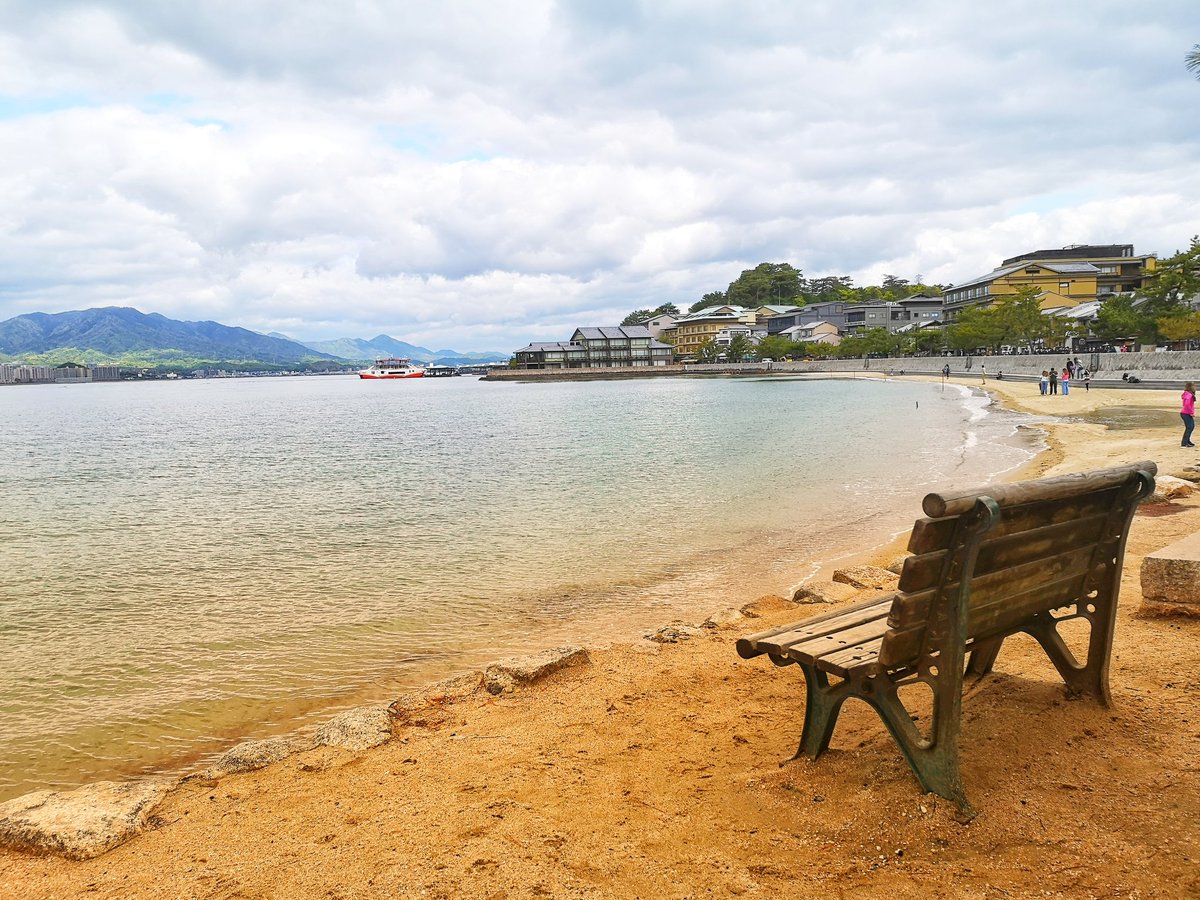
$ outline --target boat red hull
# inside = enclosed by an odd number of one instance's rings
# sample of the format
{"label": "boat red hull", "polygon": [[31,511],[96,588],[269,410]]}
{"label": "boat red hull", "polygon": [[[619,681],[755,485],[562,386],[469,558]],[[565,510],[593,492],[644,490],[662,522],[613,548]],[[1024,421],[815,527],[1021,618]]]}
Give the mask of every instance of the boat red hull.
{"label": "boat red hull", "polygon": [[366,374],[360,371],[359,376],[362,379],[379,380],[396,379],[420,378],[424,376],[423,372],[400,375],[382,375]]}

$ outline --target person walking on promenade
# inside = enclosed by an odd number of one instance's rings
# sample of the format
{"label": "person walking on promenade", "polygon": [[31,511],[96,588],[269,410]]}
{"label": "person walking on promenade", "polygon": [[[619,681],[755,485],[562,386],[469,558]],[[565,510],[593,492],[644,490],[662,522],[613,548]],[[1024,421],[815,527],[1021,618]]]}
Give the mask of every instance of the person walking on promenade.
{"label": "person walking on promenade", "polygon": [[1182,447],[1194,447],[1191,438],[1194,427],[1195,395],[1195,388],[1194,383],[1189,381],[1185,385],[1181,397],[1181,409],[1180,414],[1184,427],[1184,431],[1181,444]]}
{"label": "person walking on promenade", "polygon": [[1071,377],[1070,368],[1063,368],[1061,375],[1061,379],[1062,395],[1066,396],[1069,395],[1069,389]]}
{"label": "person walking on promenade", "polygon": [[1052,368],[1049,371],[1049,390],[1051,395],[1057,395],[1058,391],[1058,378],[1056,370]]}
{"label": "person walking on promenade", "polygon": [[1044,396],[1048,394],[1049,382],[1049,374],[1047,370],[1042,370],[1039,382],[1040,395]]}

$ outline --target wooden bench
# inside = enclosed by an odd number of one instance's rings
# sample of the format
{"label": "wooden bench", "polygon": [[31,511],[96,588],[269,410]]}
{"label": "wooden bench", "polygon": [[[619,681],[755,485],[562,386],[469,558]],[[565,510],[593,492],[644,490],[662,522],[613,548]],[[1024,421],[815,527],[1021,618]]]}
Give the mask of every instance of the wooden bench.
{"label": "wooden bench", "polygon": [[[958,754],[964,662],[970,651],[969,673],[989,673],[1006,636],[1026,632],[1039,642],[1073,694],[1089,694],[1109,705],[1108,671],[1125,542],[1137,503],[1152,492],[1157,465],[1147,461],[1127,466],[949,494],[928,494],[922,505],[927,517],[915,521],[897,593],[739,639],[737,653],[747,659],[766,653],[777,666],[799,664],[805,676],[807,702],[798,756],[817,757],[827,749],[843,701],[858,697],[877,710],[924,789],[956,802],[963,817],[974,817],[961,782]],[[926,684],[932,693],[932,716],[928,735],[920,733],[897,691],[916,682]],[[1090,623],[1086,663],[1080,664],[1062,640],[1057,625],[1073,618]]]}

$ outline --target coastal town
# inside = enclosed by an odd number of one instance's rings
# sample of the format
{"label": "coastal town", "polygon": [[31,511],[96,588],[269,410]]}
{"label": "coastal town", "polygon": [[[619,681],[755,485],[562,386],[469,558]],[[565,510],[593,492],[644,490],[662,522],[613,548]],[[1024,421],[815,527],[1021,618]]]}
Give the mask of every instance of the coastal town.
{"label": "coastal town", "polygon": [[[1151,301],[1143,292],[1162,273],[1156,253],[1137,253],[1133,244],[1081,245],[1030,251],[1006,259],[990,273],[933,292],[918,284],[904,296],[886,300],[836,300],[787,305],[744,306],[726,303],[699,304],[686,312],[662,312],[616,326],[580,326],[565,341],[533,343],[514,351],[512,367],[525,371],[668,366],[681,363],[761,362],[791,359],[1062,353],[1098,353],[1140,351],[1147,348],[1145,333],[1114,333],[1105,321],[1106,313],[1126,304],[1134,315]],[[1191,350],[1200,344],[1200,326],[1193,319],[1200,292],[1194,289],[1200,273],[1196,241],[1190,252],[1171,264],[1186,268],[1187,285],[1169,297],[1185,330],[1162,328],[1162,341],[1150,344],[1149,350]],[[996,320],[990,329],[973,327],[990,314]],[[1006,309],[1023,314],[1001,321]]]}

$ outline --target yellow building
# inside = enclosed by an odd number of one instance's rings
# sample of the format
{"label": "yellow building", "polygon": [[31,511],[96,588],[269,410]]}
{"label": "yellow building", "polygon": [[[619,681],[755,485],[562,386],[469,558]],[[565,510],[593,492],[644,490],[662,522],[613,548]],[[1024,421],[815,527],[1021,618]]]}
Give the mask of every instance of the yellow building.
{"label": "yellow building", "polygon": [[1031,286],[1037,288],[1042,309],[1071,307],[1117,293],[1133,292],[1140,289],[1145,277],[1156,269],[1157,258],[1154,254],[1136,255],[1132,244],[1117,245],[1082,245],[1053,250],[1038,250],[1007,259],[990,273],[950,287],[944,293],[946,321],[953,321],[964,308],[979,306],[989,306],[998,299],[1015,293],[1019,288]]}
{"label": "yellow building", "polygon": [[671,328],[660,334],[660,340],[674,345],[674,354],[676,359],[693,357],[707,340],[714,340],[719,332],[733,324],[756,324],[756,311],[736,306],[726,306],[707,307],[695,313],[683,316]]}

